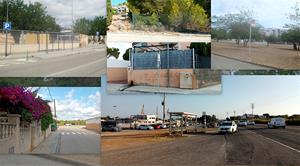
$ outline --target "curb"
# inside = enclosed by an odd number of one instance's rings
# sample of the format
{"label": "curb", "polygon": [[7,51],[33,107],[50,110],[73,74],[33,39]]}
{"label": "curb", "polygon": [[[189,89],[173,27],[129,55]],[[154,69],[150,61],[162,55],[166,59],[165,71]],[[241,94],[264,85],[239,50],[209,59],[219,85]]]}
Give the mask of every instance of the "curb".
{"label": "curb", "polygon": [[51,160],[57,161],[62,163],[69,164],[75,166],[97,166],[95,165],[90,164],[77,161],[74,161],[66,159],[51,155],[43,154],[33,154],[35,155],[31,155],[29,156],[34,156],[46,159]]}

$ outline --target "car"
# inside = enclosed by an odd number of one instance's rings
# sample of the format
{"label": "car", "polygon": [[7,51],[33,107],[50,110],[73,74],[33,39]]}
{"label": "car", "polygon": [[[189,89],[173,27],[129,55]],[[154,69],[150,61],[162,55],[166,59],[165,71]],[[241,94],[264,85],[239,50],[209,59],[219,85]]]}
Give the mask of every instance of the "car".
{"label": "car", "polygon": [[105,131],[117,132],[121,132],[122,130],[122,128],[118,126],[102,126],[102,131],[106,132]]}
{"label": "car", "polygon": [[246,124],[249,125],[255,125],[255,122],[254,121],[250,121]]}
{"label": "car", "polygon": [[166,129],[167,127],[167,125],[165,124],[161,124],[160,127],[162,129]]}
{"label": "car", "polygon": [[66,123],[65,126],[72,126],[72,124],[68,123]]}
{"label": "car", "polygon": [[269,121],[267,125],[268,127],[269,128],[285,128],[286,126],[285,119],[283,118],[272,118],[270,122]]}
{"label": "car", "polygon": [[160,124],[156,124],[151,126],[155,129],[161,129],[161,125]]}
{"label": "car", "polygon": [[245,120],[242,120],[238,122],[238,126],[247,126],[248,124],[249,123]]}
{"label": "car", "polygon": [[56,131],[58,128],[57,124],[51,124],[51,131]]}
{"label": "car", "polygon": [[233,121],[222,121],[224,122],[220,123],[218,130],[218,133],[234,133],[238,131],[237,126],[237,124]]}
{"label": "car", "polygon": [[154,128],[152,126],[148,125],[141,125],[137,128],[140,130],[154,130]]}

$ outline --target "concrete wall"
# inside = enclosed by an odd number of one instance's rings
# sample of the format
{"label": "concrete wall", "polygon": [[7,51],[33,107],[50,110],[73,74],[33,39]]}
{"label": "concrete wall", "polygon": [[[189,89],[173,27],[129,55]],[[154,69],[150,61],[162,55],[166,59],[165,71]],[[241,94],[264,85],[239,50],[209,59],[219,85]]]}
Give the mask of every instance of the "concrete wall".
{"label": "concrete wall", "polygon": [[[168,87],[168,70],[167,69],[164,69],[160,70],[150,70],[136,70],[128,71],[128,82],[129,86],[132,82],[134,85],[138,85],[157,86],[158,84],[158,75],[159,77],[159,83],[161,87]],[[170,84],[169,86],[175,88],[179,88],[180,86],[180,72],[184,72],[193,73],[193,70],[194,69],[170,69],[169,73],[169,80]],[[195,75],[193,74],[193,89],[197,89],[198,87],[198,82]]]}
{"label": "concrete wall", "polygon": [[100,119],[100,117],[96,117],[96,118],[87,119],[86,122],[86,129],[92,130],[100,132],[101,117]]}
{"label": "concrete wall", "polygon": [[128,76],[128,74],[127,67],[122,67],[124,68],[107,68],[107,81],[110,82],[127,82]]}

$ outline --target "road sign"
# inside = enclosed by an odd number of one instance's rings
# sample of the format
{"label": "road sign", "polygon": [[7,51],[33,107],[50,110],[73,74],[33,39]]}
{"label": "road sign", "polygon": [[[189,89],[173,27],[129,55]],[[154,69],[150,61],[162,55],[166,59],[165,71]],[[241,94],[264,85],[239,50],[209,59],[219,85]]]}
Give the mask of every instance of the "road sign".
{"label": "road sign", "polygon": [[6,30],[11,30],[12,29],[11,22],[4,22],[3,25],[3,29]]}

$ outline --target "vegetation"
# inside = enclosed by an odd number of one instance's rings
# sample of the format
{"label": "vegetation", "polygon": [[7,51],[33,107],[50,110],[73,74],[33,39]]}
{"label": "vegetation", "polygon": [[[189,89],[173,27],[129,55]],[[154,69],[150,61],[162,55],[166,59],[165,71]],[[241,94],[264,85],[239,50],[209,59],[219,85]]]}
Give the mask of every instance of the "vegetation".
{"label": "vegetation", "polygon": [[53,113],[49,112],[47,113],[46,113],[42,116],[41,121],[41,127],[42,131],[44,131],[48,129],[50,125],[54,122],[52,115],[52,114]]}
{"label": "vegetation", "polygon": [[128,49],[127,49],[125,53],[123,55],[123,60],[129,61],[130,55],[129,54],[132,49],[130,48]]}
{"label": "vegetation", "polygon": [[106,35],[107,23],[107,19],[101,16],[97,17],[96,17],[92,20],[88,20],[90,19],[83,18],[76,20],[75,24],[73,26],[74,32],[77,33],[89,35],[91,35],[95,36],[98,31],[99,33],[99,35]]}
{"label": "vegetation", "polygon": [[[150,0],[146,0],[141,3],[141,1],[133,0],[127,0],[126,4],[130,10],[129,15],[134,24],[136,28],[145,28],[145,26],[151,27],[155,29],[167,28],[182,32],[208,32],[210,29],[209,16],[210,18],[210,1],[204,0]],[[113,11],[111,7],[111,2],[108,0],[107,6],[108,20],[108,25],[110,25],[112,17]]]}
{"label": "vegetation", "polygon": [[190,46],[191,50],[193,48],[195,52],[196,55],[197,53],[197,56],[211,56],[211,44],[209,43],[191,43]]}
{"label": "vegetation", "polygon": [[85,125],[86,124],[85,120],[58,120],[57,123],[59,126],[62,126],[66,124],[79,125]]}
{"label": "vegetation", "polygon": [[51,31],[55,32],[60,31],[60,27],[56,22],[55,18],[47,14],[46,9],[40,2],[36,2],[27,4],[25,4],[23,0],[11,0],[7,1],[1,1],[0,4],[0,22],[2,23],[6,21],[6,9],[7,3],[8,1],[9,11],[9,16],[8,20],[12,22],[12,28],[18,30],[22,30],[43,31]]}
{"label": "vegetation", "polygon": [[108,48],[107,46],[107,58],[114,57],[117,59],[119,58],[120,53],[118,48]]}

